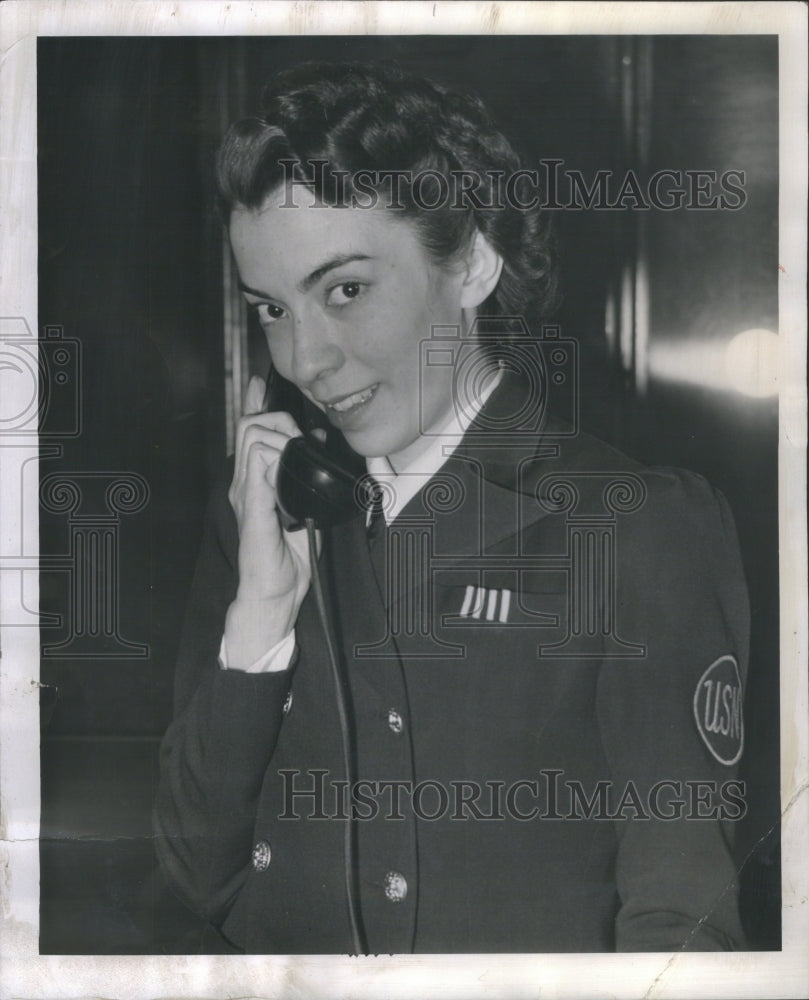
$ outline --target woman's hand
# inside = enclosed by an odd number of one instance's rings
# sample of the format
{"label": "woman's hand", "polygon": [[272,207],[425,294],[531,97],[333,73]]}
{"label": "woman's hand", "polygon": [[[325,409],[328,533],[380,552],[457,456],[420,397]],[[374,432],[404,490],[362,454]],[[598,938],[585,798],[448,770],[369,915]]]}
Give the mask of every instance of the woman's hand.
{"label": "woman's hand", "polygon": [[280,454],[291,437],[300,436],[301,432],[288,413],[260,413],[266,385],[260,377],[252,377],[248,388],[245,412],[237,427],[234,476],[228,494],[236,517],[239,533],[239,584],[236,597],[227,614],[225,632],[228,668],[245,669],[291,632],[311,579],[306,531],[288,532],[282,529],[277,513],[275,484]]}

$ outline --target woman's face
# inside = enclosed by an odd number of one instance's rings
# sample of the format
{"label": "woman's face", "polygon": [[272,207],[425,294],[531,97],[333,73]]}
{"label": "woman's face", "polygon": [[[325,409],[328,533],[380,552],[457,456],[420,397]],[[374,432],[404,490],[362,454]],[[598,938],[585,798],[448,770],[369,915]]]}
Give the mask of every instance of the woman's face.
{"label": "woman's face", "polygon": [[323,410],[357,453],[366,456],[388,456],[394,468],[420,452],[422,432],[439,427],[452,412],[451,366],[422,367],[420,346],[436,325],[459,327],[463,322],[462,302],[465,271],[438,267],[427,256],[412,225],[385,209],[315,207],[307,191],[295,191],[296,208],[279,206],[280,198],[269,198],[261,210],[234,209],[230,220],[230,238],[247,302],[257,310],[275,368]]}

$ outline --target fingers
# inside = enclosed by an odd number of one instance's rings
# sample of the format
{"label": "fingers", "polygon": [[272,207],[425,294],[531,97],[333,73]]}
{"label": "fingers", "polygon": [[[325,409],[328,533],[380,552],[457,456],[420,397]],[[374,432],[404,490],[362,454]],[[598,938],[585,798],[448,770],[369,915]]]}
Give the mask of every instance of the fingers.
{"label": "fingers", "polygon": [[249,384],[245,400],[245,415],[237,423],[235,465],[233,478],[228,495],[235,514],[239,532],[239,592],[242,600],[268,602],[281,609],[282,617],[294,623],[301,602],[309,586],[310,570],[306,538],[284,532],[277,513],[275,487],[280,456],[290,439],[302,435],[291,415],[285,412],[263,412],[265,384],[263,379],[254,377]]}
{"label": "fingers", "polygon": [[262,441],[280,452],[291,437],[301,436],[301,432],[296,423],[288,413],[280,412],[248,414],[239,420],[236,430],[236,474],[243,474],[246,467],[247,452],[256,441]]}
{"label": "fingers", "polygon": [[293,419],[287,412],[264,412],[244,415],[237,423],[235,444],[237,455],[242,445],[245,433],[252,427],[263,428],[269,431],[275,431],[288,437],[300,436],[302,433]]}
{"label": "fingers", "polygon": [[289,414],[285,412],[277,411],[273,412],[260,412],[247,414],[240,419],[237,424],[235,441],[237,454],[245,432],[249,427],[256,426],[277,431],[284,434],[288,437],[300,436],[302,432]]}
{"label": "fingers", "polygon": [[264,408],[264,401],[266,390],[266,381],[259,376],[254,375],[250,379],[247,390],[245,401],[244,415],[250,415],[257,414],[262,412]]}
{"label": "fingers", "polygon": [[235,480],[253,479],[258,470],[263,476],[265,471],[277,464],[280,455],[292,435],[255,423],[245,425],[241,431],[241,439],[237,447],[234,475]]}

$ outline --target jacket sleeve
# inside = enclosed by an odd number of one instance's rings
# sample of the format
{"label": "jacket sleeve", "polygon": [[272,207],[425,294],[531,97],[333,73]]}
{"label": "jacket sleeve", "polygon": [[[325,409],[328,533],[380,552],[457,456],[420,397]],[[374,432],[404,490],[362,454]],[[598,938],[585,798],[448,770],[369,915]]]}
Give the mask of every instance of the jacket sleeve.
{"label": "jacket sleeve", "polygon": [[217,658],[227,610],[237,590],[238,531],[224,485],[215,491],[209,504],[202,546],[190,591],[175,681],[174,717],[161,745],[160,778],[153,817],[158,859],[173,889],[192,909],[216,924],[222,921],[245,880],[251,861],[253,829],[262,782],[278,738],[293,667],[282,672],[258,674],[221,669]]}
{"label": "jacket sleeve", "polygon": [[700,478],[689,473],[651,472],[642,509],[618,518],[615,553],[616,627],[622,638],[644,645],[642,657],[604,660],[598,681],[598,719],[616,803],[626,805],[615,822],[618,841],[616,880],[620,901],[616,922],[616,948],[621,951],[720,950],[745,947],[739,918],[737,873],[731,851],[734,822],[744,814],[744,794],[735,769],[743,747],[742,692],[747,670],[749,617],[747,597],[734,525],[726,501]]}

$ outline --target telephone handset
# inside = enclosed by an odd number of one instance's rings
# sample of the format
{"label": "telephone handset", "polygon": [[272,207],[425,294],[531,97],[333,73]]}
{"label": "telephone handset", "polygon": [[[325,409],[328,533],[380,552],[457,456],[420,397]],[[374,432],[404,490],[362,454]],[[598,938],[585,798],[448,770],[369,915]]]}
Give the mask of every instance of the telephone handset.
{"label": "telephone handset", "polygon": [[[276,496],[283,526],[289,530],[304,528],[305,519],[311,519],[317,528],[330,527],[353,518],[364,509],[359,481],[365,472],[364,461],[351,450],[343,437],[325,418],[320,410],[303,396],[295,386],[272,369],[268,376],[264,405],[266,410],[288,411],[304,433],[303,437],[291,438],[280,457],[276,482]],[[326,430],[325,445],[311,434],[316,429]]]}

